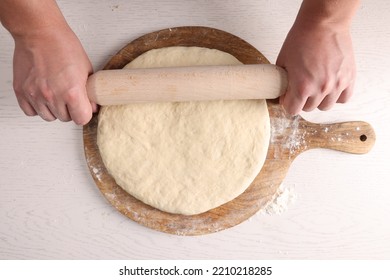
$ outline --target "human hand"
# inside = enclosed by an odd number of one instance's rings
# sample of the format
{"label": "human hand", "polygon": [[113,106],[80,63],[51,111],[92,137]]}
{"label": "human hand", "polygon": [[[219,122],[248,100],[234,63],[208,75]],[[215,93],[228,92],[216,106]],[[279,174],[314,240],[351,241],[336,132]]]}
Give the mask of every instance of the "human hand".
{"label": "human hand", "polygon": [[294,115],[298,114],[302,111],[311,111],[317,108],[321,110],[328,110],[336,103],[346,103],[352,95],[355,77],[355,64],[352,46],[352,42],[348,28],[341,26],[334,25],[298,23],[298,21],[291,29],[283,45],[277,60],[276,64],[286,69],[288,74],[289,82],[288,88],[285,94],[280,97],[280,103],[288,113]]}
{"label": "human hand", "polygon": [[63,121],[68,121],[73,120],[76,124],[81,125],[88,123],[92,116],[92,111],[96,111],[97,105],[91,104],[87,96],[86,89],[86,83],[88,75],[92,73],[92,66],[80,42],[74,33],[67,27],[51,27],[32,34],[14,37],[15,41],[14,62],[14,88],[17,99],[21,108],[27,116],[33,116],[38,115],[43,119],[47,121],[52,121],[56,119]]}

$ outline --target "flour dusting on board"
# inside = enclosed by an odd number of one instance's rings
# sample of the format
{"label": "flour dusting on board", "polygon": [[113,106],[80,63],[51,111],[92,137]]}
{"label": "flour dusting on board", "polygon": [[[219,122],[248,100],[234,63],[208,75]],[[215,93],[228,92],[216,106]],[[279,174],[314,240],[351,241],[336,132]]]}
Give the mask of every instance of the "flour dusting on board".
{"label": "flour dusting on board", "polygon": [[103,170],[102,169],[102,168],[97,167],[93,167],[92,171],[93,173],[93,174],[97,180],[101,182],[102,181],[102,177],[104,174]]}
{"label": "flour dusting on board", "polygon": [[305,140],[306,133],[304,130],[303,133],[299,133],[299,116],[296,116],[291,119],[284,117],[271,119],[271,143],[275,143],[277,142],[281,143],[280,148],[277,144],[274,154],[275,158],[280,158],[282,150],[288,150],[290,155],[295,155],[299,150],[307,148],[306,138]]}

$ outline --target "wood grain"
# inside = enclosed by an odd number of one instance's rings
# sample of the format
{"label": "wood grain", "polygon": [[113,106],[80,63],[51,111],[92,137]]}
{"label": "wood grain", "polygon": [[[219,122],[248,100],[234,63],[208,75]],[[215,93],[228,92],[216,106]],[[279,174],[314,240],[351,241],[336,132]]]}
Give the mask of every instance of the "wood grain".
{"label": "wood grain", "polygon": [[[275,99],[285,93],[288,84],[286,71],[279,66],[268,64],[254,64],[250,65],[232,65],[177,67],[160,67],[154,68],[101,70],[88,77],[87,90],[89,100],[99,105],[117,105],[140,102],[171,102],[225,100],[252,99]],[[214,90],[210,96],[210,88]]]}
{"label": "wood grain", "polygon": [[[369,124],[362,122],[348,122],[337,124],[316,124],[308,122],[299,116],[293,117],[285,114],[282,108],[274,100],[268,102],[272,131],[270,146],[264,166],[258,175],[246,191],[235,199],[221,206],[202,214],[189,216],[166,213],[145,204],[131,196],[115,183],[114,179],[110,176],[104,166],[96,143],[97,127],[97,114],[90,123],[83,128],[85,154],[90,171],[99,189],[108,200],[117,210],[138,223],[153,229],[168,233],[180,235],[200,235],[219,231],[236,225],[246,220],[268,204],[276,192],[286,175],[290,165],[297,155],[309,149],[316,148],[328,148],[353,153],[367,153],[375,142],[375,133]],[[248,64],[269,63],[267,59],[255,48],[248,43],[236,36],[220,30],[204,27],[178,27],[157,31],[138,38],[127,45],[114,56],[103,69],[119,69],[141,54],[152,49],[173,46],[197,46],[217,49],[230,53],[242,62]]]}

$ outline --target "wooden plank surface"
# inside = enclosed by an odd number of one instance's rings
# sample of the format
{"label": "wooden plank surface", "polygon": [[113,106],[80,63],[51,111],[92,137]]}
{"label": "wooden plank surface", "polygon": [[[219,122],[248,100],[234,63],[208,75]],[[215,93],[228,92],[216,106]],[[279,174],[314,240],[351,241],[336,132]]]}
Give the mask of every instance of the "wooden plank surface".
{"label": "wooden plank surface", "polygon": [[[13,42],[4,29],[0,28],[0,259],[179,259],[388,259],[390,255],[390,225],[388,221],[390,210],[390,151],[388,147],[390,136],[388,125],[390,121],[390,82],[388,78],[390,61],[389,1],[363,1],[353,24],[352,33],[358,68],[358,77],[353,98],[348,104],[335,106],[330,112],[315,111],[301,116],[314,123],[331,123],[364,119],[374,127],[377,139],[373,149],[365,155],[355,155],[320,149],[308,151],[295,158],[282,185],[296,194],[296,200],[282,215],[265,215],[258,213],[239,225],[223,231],[202,236],[176,236],[149,229],[131,221],[111,206],[96,187],[86,164],[83,149],[82,128],[69,123],[46,123],[36,118],[26,118],[20,110],[12,91],[12,64]],[[59,0],[58,2],[70,24],[80,38],[96,70],[101,69],[120,48],[130,41],[146,33],[173,26],[200,25],[218,28],[239,36],[260,50],[271,62],[275,62],[277,54],[302,1],[294,0],[268,1],[264,0],[236,1],[131,1],[89,1]]]}

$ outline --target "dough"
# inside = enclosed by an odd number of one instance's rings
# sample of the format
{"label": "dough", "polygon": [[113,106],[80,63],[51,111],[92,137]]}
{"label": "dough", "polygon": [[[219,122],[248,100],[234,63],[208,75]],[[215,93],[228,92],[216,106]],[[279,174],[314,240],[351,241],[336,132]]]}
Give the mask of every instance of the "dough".
{"label": "dough", "polygon": [[[265,160],[270,138],[270,121],[265,100],[236,100],[232,101],[219,101],[168,103],[141,103],[117,106],[109,106],[101,108],[99,116],[97,141],[104,164],[119,186],[136,198],[149,205],[166,212],[187,215],[192,215],[204,212],[230,201],[245,191],[259,172]],[[195,47],[170,47],[150,51],[140,56],[125,67],[136,68],[200,65],[240,64],[238,60],[229,54],[217,50]]]}

